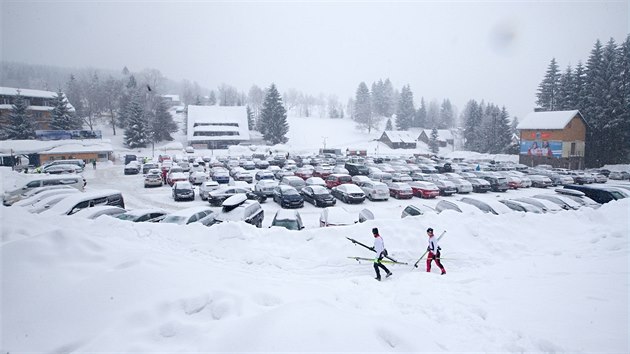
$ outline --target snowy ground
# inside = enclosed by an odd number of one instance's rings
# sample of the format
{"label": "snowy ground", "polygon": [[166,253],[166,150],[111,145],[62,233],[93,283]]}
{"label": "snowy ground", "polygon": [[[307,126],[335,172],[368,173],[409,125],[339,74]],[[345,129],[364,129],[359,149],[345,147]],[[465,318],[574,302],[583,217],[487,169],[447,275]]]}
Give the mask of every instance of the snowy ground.
{"label": "snowy ground", "polygon": [[[435,216],[400,219],[400,212],[408,203],[436,203],[415,198],[410,202],[392,200],[349,207],[354,212],[368,206],[376,216],[375,220],[349,227],[318,229],[319,210],[308,204],[301,211],[308,229],[299,232],[267,227],[277,207],[271,200],[264,204],[266,219],[261,230],[245,224],[226,223],[207,228],[200,225],[135,224],[105,217],[91,221],[29,214],[17,207],[0,207],[2,225],[1,262],[1,352],[17,353],[118,352],[122,353],[179,352],[593,352],[625,353],[629,351],[629,271],[630,200],[611,202],[599,208],[540,215],[514,213],[502,215],[443,213]],[[379,227],[391,256],[412,264],[426,248],[426,227],[448,232],[441,242],[447,275],[424,272],[423,267],[392,265],[393,277],[381,282],[374,281],[372,263],[351,261],[347,256],[371,256],[370,252],[345,240],[345,235],[371,245],[371,227]],[[119,164],[99,164],[96,170],[84,171],[89,189],[120,188],[128,208],[159,206],[169,210],[207,203],[200,201],[173,203],[168,187],[143,190],[141,176],[124,176]],[[368,144],[352,128],[329,136],[328,145]],[[292,125],[292,132],[314,130],[302,140],[306,151],[321,133],[303,123]],[[472,196],[492,199],[542,192],[530,189]],[[17,176],[2,170],[5,189]],[[300,149],[299,143],[293,142],[292,149]]]}

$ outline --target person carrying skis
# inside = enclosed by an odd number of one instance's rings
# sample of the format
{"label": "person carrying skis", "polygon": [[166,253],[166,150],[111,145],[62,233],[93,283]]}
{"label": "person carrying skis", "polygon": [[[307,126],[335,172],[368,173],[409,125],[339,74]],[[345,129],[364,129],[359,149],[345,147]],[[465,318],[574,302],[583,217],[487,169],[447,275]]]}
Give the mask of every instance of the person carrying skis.
{"label": "person carrying skis", "polygon": [[374,261],[374,267],[376,274],[375,280],[381,281],[380,270],[379,272],[379,267],[386,271],[386,277],[392,276],[392,272],[387,269],[381,262],[384,257],[387,256],[387,250],[385,249],[383,240],[379,234],[378,228],[373,228],[372,232],[374,236],[374,245],[373,249],[375,250],[377,256]]}
{"label": "person carrying skis", "polygon": [[434,259],[437,265],[441,270],[441,275],[446,274],[445,267],[441,264],[440,257],[440,252],[441,248],[438,244],[438,239],[434,236],[432,228],[428,228],[427,233],[429,237],[429,244],[427,248],[428,254],[426,264],[426,271],[431,273],[431,264]]}

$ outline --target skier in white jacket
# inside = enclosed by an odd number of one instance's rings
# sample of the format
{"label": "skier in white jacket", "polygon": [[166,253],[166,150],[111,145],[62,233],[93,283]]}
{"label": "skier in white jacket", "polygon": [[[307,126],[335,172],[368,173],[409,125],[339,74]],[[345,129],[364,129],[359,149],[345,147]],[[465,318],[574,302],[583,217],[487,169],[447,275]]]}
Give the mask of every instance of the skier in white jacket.
{"label": "skier in white jacket", "polygon": [[381,268],[386,271],[386,277],[393,275],[381,262],[383,257],[387,256],[387,250],[385,249],[383,240],[379,234],[378,228],[372,228],[372,232],[374,236],[374,245],[373,249],[375,250],[377,256],[374,262],[374,267],[376,274],[376,280],[380,281],[381,279],[379,268]]}
{"label": "skier in white jacket", "polygon": [[429,237],[429,244],[427,248],[428,254],[426,265],[426,271],[431,273],[431,265],[432,261],[435,261],[437,265],[441,270],[442,275],[446,274],[445,269],[441,263],[440,258],[441,254],[440,253],[441,248],[439,247],[437,238],[434,236],[432,227],[427,229],[427,234]]}

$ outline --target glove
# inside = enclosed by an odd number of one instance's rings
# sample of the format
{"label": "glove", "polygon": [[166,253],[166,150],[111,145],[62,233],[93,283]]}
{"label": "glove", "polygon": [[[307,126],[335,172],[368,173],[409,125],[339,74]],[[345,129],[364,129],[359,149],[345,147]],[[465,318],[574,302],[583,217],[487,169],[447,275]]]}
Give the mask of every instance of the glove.
{"label": "glove", "polygon": [[439,245],[437,250],[440,251],[441,251],[441,247]]}
{"label": "glove", "polygon": [[427,251],[431,251],[430,246],[427,246]]}

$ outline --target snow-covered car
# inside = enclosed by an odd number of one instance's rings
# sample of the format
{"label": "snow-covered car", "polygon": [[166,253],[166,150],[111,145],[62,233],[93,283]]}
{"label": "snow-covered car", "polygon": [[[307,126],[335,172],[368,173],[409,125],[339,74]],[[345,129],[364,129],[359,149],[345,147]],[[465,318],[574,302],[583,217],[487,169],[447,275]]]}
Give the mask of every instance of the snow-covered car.
{"label": "snow-covered car", "polygon": [[302,167],[304,168],[300,168],[294,172],[296,176],[305,180],[312,177],[313,175],[313,169]]}
{"label": "snow-covered car", "polygon": [[468,197],[464,197],[459,200],[460,202],[469,204],[474,206],[487,213],[491,213],[497,215],[504,214],[508,213],[512,211],[512,209],[505,205],[495,200],[488,199],[483,201],[478,199]]}
{"label": "snow-covered car", "polygon": [[551,187],[553,186],[553,182],[552,181],[549,177],[542,175],[529,175],[530,180],[531,179],[532,183],[532,187],[543,188]]}
{"label": "snow-covered car", "polygon": [[173,184],[172,189],[172,196],[174,201],[187,200],[194,200],[195,196],[195,188],[190,182],[186,181],[178,181]]}
{"label": "snow-covered car", "polygon": [[159,223],[170,224],[185,225],[190,223],[197,222],[205,218],[214,214],[214,212],[211,208],[204,206],[196,206],[176,211],[176,212],[166,215]]}
{"label": "snow-covered car", "polygon": [[101,205],[109,205],[118,206],[124,209],[124,201],[121,191],[106,189],[73,194],[66,197],[42,213],[46,215],[71,215],[83,209]]}
{"label": "snow-covered car", "polygon": [[114,216],[121,220],[129,221],[134,222],[159,222],[167,215],[166,211],[159,209],[135,209],[133,210],[129,210],[121,214]]}
{"label": "snow-covered car", "polygon": [[401,215],[401,219],[409,216],[419,216],[429,214],[436,214],[436,213],[435,209],[425,205],[410,205],[406,207],[402,211]]}
{"label": "snow-covered car", "polygon": [[317,185],[311,185],[303,188],[300,192],[304,200],[312,204],[317,207],[322,207],[333,206],[336,204],[336,200],[327,188],[323,186]]}
{"label": "snow-covered car", "polygon": [[[36,202],[30,205],[24,206],[28,212],[36,214],[40,213],[48,209],[56,204],[68,196],[74,193],[74,192],[70,192],[72,193],[56,194],[47,196]],[[75,188],[75,193],[80,193],[76,190]]]}
{"label": "snow-covered car", "polygon": [[270,171],[266,170],[261,170],[263,171],[258,171],[255,175],[255,180],[259,181],[262,180],[274,180],[275,178],[274,173]]}
{"label": "snow-covered car", "polygon": [[352,183],[353,183],[360,187],[365,183],[373,181],[367,176],[365,175],[356,175],[352,177]]}
{"label": "snow-covered car", "polygon": [[220,187],[219,183],[215,181],[210,180],[202,183],[199,187],[199,194],[201,199],[205,201],[208,197],[208,193],[215,190],[219,189]]}
{"label": "snow-covered car", "polygon": [[284,185],[288,185],[293,187],[299,192],[302,188],[306,186],[306,185],[305,181],[301,178],[297,176],[286,176],[284,177],[283,177],[279,184]]}
{"label": "snow-covered car", "polygon": [[79,166],[72,164],[60,164],[58,165],[52,165],[42,169],[42,173],[53,174],[75,173],[79,173],[83,171],[83,168]]}
{"label": "snow-covered car", "polygon": [[274,188],[273,196],[273,200],[279,204],[283,208],[302,208],[304,204],[304,200],[302,196],[294,187],[287,185],[281,184]]}
{"label": "snow-covered car", "polygon": [[478,193],[485,193],[491,190],[491,186],[489,182],[482,178],[470,177],[466,177],[466,180],[471,183],[473,190],[473,192]]}
{"label": "snow-covered car", "polygon": [[544,199],[550,201],[559,205],[562,209],[569,210],[576,210],[580,208],[581,204],[574,201],[574,200],[565,197],[558,194],[538,194],[533,196],[533,198],[540,199]]}
{"label": "snow-covered car", "polygon": [[392,182],[402,182],[406,183],[414,181],[413,180],[411,176],[409,174],[396,172],[392,174]]}
{"label": "snow-covered car", "polygon": [[216,223],[225,222],[243,221],[259,228],[262,227],[262,223],[264,219],[264,211],[261,206],[257,201],[247,199],[247,195],[239,194],[226,199],[222,204],[222,210],[214,215],[214,220]]}
{"label": "snow-covered car", "polygon": [[194,185],[200,185],[204,183],[208,178],[205,172],[201,171],[194,171],[189,173],[189,182],[193,184]]}
{"label": "snow-covered car", "polygon": [[245,170],[238,172],[234,175],[233,179],[236,181],[243,181],[248,183],[252,183],[254,180],[254,176],[252,172]]}
{"label": "snow-covered car", "polygon": [[505,199],[497,201],[504,204],[514,211],[523,212],[528,212],[533,213],[540,214],[544,212],[543,209],[534,205],[514,200]]}
{"label": "snow-covered car", "polygon": [[76,217],[90,219],[95,219],[101,216],[106,215],[114,217],[121,214],[126,212],[126,210],[117,206],[102,205],[83,209],[71,215],[76,218]]}
{"label": "snow-covered car", "polygon": [[176,182],[180,182],[183,181],[188,182],[188,177],[182,172],[175,172],[173,173],[169,173],[167,177],[167,183],[172,187]]}
{"label": "snow-covered car", "polygon": [[160,173],[156,173],[150,172],[144,178],[144,188],[152,187],[158,186],[158,187],[163,185],[163,182],[162,177]]}
{"label": "snow-covered car", "polygon": [[559,205],[550,201],[544,199],[540,199],[528,197],[519,197],[517,198],[513,198],[513,200],[524,203],[530,204],[540,208],[546,213],[547,212],[555,213],[563,210]]}
{"label": "snow-covered car", "polygon": [[371,181],[369,182],[365,182],[360,188],[365,194],[367,199],[372,201],[379,200],[388,200],[390,195],[388,186],[384,183],[375,181]]}
{"label": "snow-covered car", "polygon": [[268,197],[273,196],[273,192],[275,188],[279,184],[277,180],[262,179],[257,182],[254,186],[254,191],[262,194]]}
{"label": "snow-covered car", "polygon": [[358,217],[356,217],[347,211],[344,207],[333,206],[324,208],[320,214],[319,222],[321,227],[339,226],[343,226],[352,225],[358,222]]}
{"label": "snow-covered car", "polygon": [[361,203],[365,200],[366,196],[361,188],[354,184],[342,184],[332,189],[331,194],[337,199],[342,201],[347,204],[352,203]]}
{"label": "snow-covered car", "polygon": [[304,229],[304,225],[302,221],[300,213],[296,210],[289,210],[281,209],[277,211],[270,226],[283,227],[289,230],[296,230],[296,231]]}
{"label": "snow-covered car", "polygon": [[472,183],[462,178],[449,178],[449,182],[450,180],[455,186],[458,194],[464,194],[473,192],[473,187]]}
{"label": "snow-covered car", "polygon": [[265,200],[267,196],[252,191],[248,188],[236,187],[228,186],[212,191],[208,193],[208,200],[209,204],[215,206],[219,206],[228,198],[234,195],[239,194],[245,194],[247,198],[253,200],[257,200],[261,202]]}
{"label": "snow-covered car", "polygon": [[137,161],[130,161],[124,168],[124,174],[126,175],[139,174],[141,170],[141,166],[139,162]]}
{"label": "snow-covered car", "polygon": [[28,196],[12,204],[14,206],[30,207],[33,205],[48,197],[60,194],[76,193],[80,191],[79,190],[70,186],[61,185],[57,186],[40,187],[29,191]]}
{"label": "snow-covered car", "polygon": [[434,198],[439,196],[440,192],[439,188],[435,184],[431,182],[419,181],[415,181],[408,183],[412,189],[414,196],[421,198],[427,198],[425,199]]}
{"label": "snow-covered car", "polygon": [[307,186],[311,186],[316,185],[323,186],[325,187],[326,185],[325,180],[320,177],[310,177],[305,181],[305,185]]}
{"label": "snow-covered car", "polygon": [[413,196],[413,191],[411,187],[408,183],[398,182],[392,182],[388,187],[390,196],[397,199],[411,199]]}

